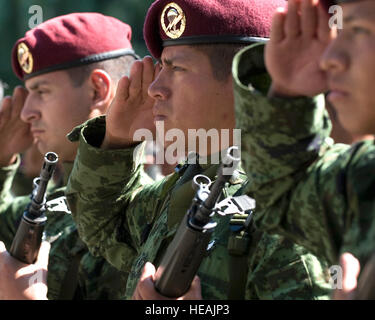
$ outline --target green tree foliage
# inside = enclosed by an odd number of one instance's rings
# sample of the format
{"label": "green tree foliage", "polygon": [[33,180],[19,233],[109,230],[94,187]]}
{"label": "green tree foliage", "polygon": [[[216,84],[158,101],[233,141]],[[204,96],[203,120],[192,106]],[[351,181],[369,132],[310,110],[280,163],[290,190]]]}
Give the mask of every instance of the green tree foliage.
{"label": "green tree foliage", "polygon": [[141,56],[149,54],[143,40],[143,23],[148,8],[153,0],[0,0],[0,28],[1,32],[0,37],[1,41],[0,50],[0,78],[10,86],[6,93],[10,94],[14,86],[22,84],[12,72],[11,63],[11,51],[15,42],[24,35],[29,28],[29,21],[32,17],[34,13],[29,13],[30,6],[39,5],[43,11],[43,21],[47,20],[57,16],[75,12],[97,12],[114,17],[131,25],[133,30],[133,35],[132,42],[135,50]]}

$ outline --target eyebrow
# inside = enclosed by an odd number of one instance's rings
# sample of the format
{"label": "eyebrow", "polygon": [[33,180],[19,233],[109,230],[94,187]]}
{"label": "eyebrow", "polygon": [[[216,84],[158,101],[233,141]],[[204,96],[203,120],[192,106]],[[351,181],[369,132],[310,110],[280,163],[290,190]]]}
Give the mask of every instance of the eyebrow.
{"label": "eyebrow", "polygon": [[370,16],[372,15],[368,13],[362,13],[358,15],[350,15],[346,17],[343,18],[344,25],[352,22],[356,20],[366,20],[373,23],[374,19],[375,18]]}
{"label": "eyebrow", "polygon": [[162,65],[166,65],[169,66],[173,65],[173,63],[181,61],[179,62],[181,62],[185,63],[191,60],[189,58],[187,55],[177,55],[171,58],[162,58],[161,61],[160,61]]}
{"label": "eyebrow", "polygon": [[42,81],[38,81],[34,83],[30,86],[28,90],[33,91],[37,90],[40,86],[44,85],[48,85],[50,83],[46,80],[40,80]]}

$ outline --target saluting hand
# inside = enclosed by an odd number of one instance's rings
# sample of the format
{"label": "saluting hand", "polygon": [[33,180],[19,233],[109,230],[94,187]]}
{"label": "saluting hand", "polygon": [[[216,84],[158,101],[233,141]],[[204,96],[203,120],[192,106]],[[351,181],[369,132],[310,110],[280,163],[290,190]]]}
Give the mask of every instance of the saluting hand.
{"label": "saluting hand", "polygon": [[141,61],[136,61],[132,66],[129,77],[125,76],[119,82],[115,97],[107,113],[106,122],[106,133],[102,144],[102,148],[107,149],[117,149],[129,147],[134,144],[133,135],[137,129],[148,129],[154,136],[155,126],[153,120],[152,108],[154,104],[154,100],[148,94],[148,88],[155,78],[158,68],[154,66],[151,57],[146,57]]}
{"label": "saluting hand", "polygon": [[272,86],[269,94],[284,96],[313,96],[327,91],[327,85],[326,76],[319,66],[319,62],[323,53],[333,36],[333,31],[328,27],[329,15],[321,5],[319,5],[317,0],[288,0],[288,9],[280,8],[274,16],[272,22],[270,41],[266,44],[265,59],[267,69],[272,79]]}
{"label": "saluting hand", "polygon": [[32,145],[33,139],[31,134],[29,125],[21,120],[20,114],[27,97],[27,90],[21,87],[15,87],[12,97],[6,97],[2,100],[0,110],[0,143],[1,147],[0,158],[0,167],[4,167],[12,164],[15,160],[16,154],[23,152]]}

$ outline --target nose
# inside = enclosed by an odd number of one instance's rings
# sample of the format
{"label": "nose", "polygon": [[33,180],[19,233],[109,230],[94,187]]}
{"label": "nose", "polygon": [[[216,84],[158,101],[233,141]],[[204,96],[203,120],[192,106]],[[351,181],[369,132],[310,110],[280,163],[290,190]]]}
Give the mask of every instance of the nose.
{"label": "nose", "polygon": [[168,84],[164,70],[162,69],[157,75],[153,82],[150,85],[148,89],[148,95],[152,98],[156,100],[166,100],[170,96],[171,92],[168,88]]}
{"label": "nose", "polygon": [[27,97],[23,108],[20,116],[22,121],[26,122],[27,123],[31,123],[41,118],[41,115],[39,111],[36,107],[36,104],[33,97],[32,93],[30,93]]}
{"label": "nose", "polygon": [[322,56],[320,60],[320,65],[321,69],[328,73],[334,74],[342,72],[348,68],[349,62],[349,53],[346,51],[351,47],[347,45],[343,46],[341,43],[340,39],[336,38],[329,44]]}

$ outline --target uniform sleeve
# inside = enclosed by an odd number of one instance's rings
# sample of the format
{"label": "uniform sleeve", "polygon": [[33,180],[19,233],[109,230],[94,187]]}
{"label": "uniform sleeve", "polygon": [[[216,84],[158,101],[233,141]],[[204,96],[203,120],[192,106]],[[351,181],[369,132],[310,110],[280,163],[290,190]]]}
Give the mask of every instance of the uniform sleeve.
{"label": "uniform sleeve", "polygon": [[[359,239],[363,240],[363,246],[373,248],[360,232],[359,224],[365,225],[365,221],[369,222],[374,212],[374,198],[370,194],[374,184],[373,171],[374,161],[366,160],[366,154],[372,154],[373,143],[350,147],[345,145],[333,144],[329,137],[331,126],[323,104],[316,99],[304,98],[287,99],[266,97],[266,88],[259,85],[257,73],[263,66],[259,57],[263,55],[262,46],[254,46],[241,51],[235,59],[233,68],[237,126],[242,130],[242,157],[245,169],[251,182],[248,191],[257,202],[256,224],[263,230],[285,236],[306,248],[319,257],[323,257],[331,264],[337,263],[340,251],[344,243],[352,243],[354,247],[359,248]],[[352,233],[357,233],[356,240]]]}
{"label": "uniform sleeve", "polygon": [[242,156],[251,184],[251,189],[256,191],[258,204],[261,208],[273,203],[279,196],[294,185],[296,179],[289,179],[295,174],[302,170],[317,159],[325,138],[330,134],[330,124],[326,115],[324,104],[319,104],[316,100],[308,98],[285,99],[277,98],[268,99],[266,95],[268,87],[259,81],[261,73],[265,73],[263,62],[263,45],[257,45],[246,49],[237,55],[234,62],[233,71],[235,85],[234,89],[235,93],[237,127],[241,129],[241,142]]}
{"label": "uniform sleeve", "polygon": [[127,272],[130,267],[142,241],[142,236],[147,233],[147,226],[153,221],[153,214],[158,204],[158,196],[155,190],[159,190],[162,183],[151,184],[149,188],[143,187],[152,182],[143,171],[140,161],[139,153],[133,158],[134,148],[119,150],[103,150],[99,148],[105,133],[105,118],[101,117],[90,121],[73,131],[69,136],[72,141],[79,141],[79,148],[73,169],[67,187],[66,196],[81,238],[87,245],[91,253],[95,256],[102,256],[109,262],[118,269]]}
{"label": "uniform sleeve", "polygon": [[6,203],[10,201],[12,197],[10,192],[14,177],[15,177],[17,170],[20,165],[20,156],[17,156],[17,160],[16,163],[11,165],[7,167],[0,168],[0,185],[1,189],[0,194],[0,206],[2,206]]}
{"label": "uniform sleeve", "polygon": [[[256,45],[244,49],[235,58],[233,66],[234,86],[237,127],[241,129],[241,142],[242,160],[250,182],[248,191],[257,202],[257,213],[255,217],[256,224],[262,229],[268,232],[284,235],[313,251],[316,255],[326,257],[329,261],[333,256],[329,229],[325,228],[326,221],[311,211],[311,207],[319,213],[319,199],[317,187],[317,181],[314,174],[307,175],[308,169],[318,160],[320,153],[328,147],[327,140],[331,127],[323,104],[318,103],[317,99],[305,98],[286,99],[278,98],[267,98],[267,92],[270,82],[265,83],[265,70],[263,60],[263,45]],[[321,250],[329,243],[328,253]],[[309,210],[301,209],[305,204]],[[316,219],[310,219],[314,214]]]}
{"label": "uniform sleeve", "polygon": [[6,167],[0,169],[0,189],[1,187],[0,195],[0,241],[3,241],[5,244],[7,249],[9,250],[14,237],[17,230],[17,227],[24,211],[30,199],[29,197],[17,197],[13,198],[10,191],[12,185],[13,179],[20,164],[20,158],[18,155],[16,163],[10,166]]}
{"label": "uniform sleeve", "polygon": [[346,195],[348,203],[348,212],[345,216],[347,228],[350,231],[345,233],[343,246],[340,253],[346,252],[350,252],[356,256],[361,262],[361,270],[375,250],[375,199],[374,195],[375,185],[375,147],[373,141],[366,141],[353,147],[354,151],[346,177]]}
{"label": "uniform sleeve", "polygon": [[254,255],[249,257],[250,263],[250,270],[247,283],[246,299],[277,300],[324,300],[329,299],[331,292],[331,287],[329,283],[329,278],[328,263],[323,260],[319,260],[305,249],[280,236],[263,234],[258,244]]}

